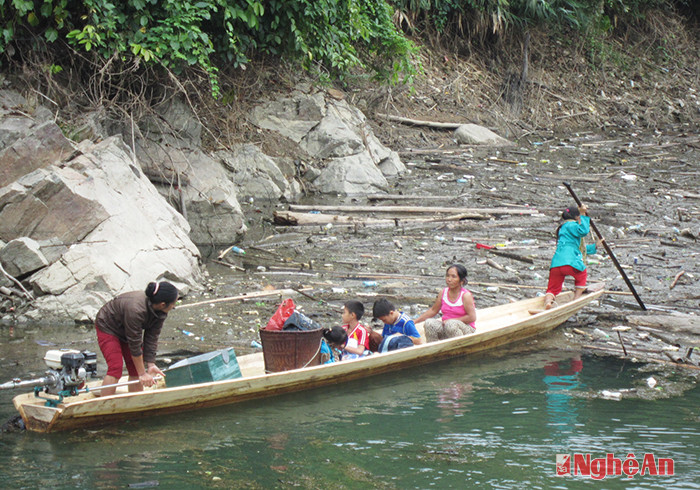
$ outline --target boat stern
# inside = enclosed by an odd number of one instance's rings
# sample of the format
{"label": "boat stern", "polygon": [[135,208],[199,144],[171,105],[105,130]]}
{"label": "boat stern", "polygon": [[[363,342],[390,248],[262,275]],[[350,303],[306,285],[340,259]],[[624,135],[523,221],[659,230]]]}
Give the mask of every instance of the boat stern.
{"label": "boat stern", "polygon": [[37,398],[32,394],[23,394],[18,396],[13,399],[13,403],[23,420],[27,429],[36,432],[50,432],[54,423],[60,415],[63,409],[55,407],[46,407],[42,402],[37,403]]}

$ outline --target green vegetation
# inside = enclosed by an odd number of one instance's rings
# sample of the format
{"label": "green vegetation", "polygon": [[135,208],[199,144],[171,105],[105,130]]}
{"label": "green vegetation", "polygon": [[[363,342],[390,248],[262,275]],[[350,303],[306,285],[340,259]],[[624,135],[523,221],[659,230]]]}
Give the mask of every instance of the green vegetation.
{"label": "green vegetation", "polygon": [[95,54],[105,62],[109,60],[127,61],[131,57],[178,73],[190,66],[199,67],[207,72],[212,83],[212,93],[218,96],[217,67],[224,63],[243,67],[252,56],[267,55],[286,56],[300,61],[304,67],[326,73],[333,78],[342,77],[355,67],[371,68],[379,75],[398,81],[400,77],[409,78],[416,72],[411,59],[415,48],[393,25],[391,8],[385,1],[363,0],[270,0],[265,2],[256,0],[34,0],[2,1],[0,8],[1,33],[0,52],[10,56],[20,50],[41,49],[48,44],[64,41],[77,50]]}
{"label": "green vegetation", "polygon": [[590,39],[608,33],[621,24],[641,21],[650,9],[686,8],[691,16],[692,0],[312,0],[0,0],[0,61],[5,62],[20,58],[27,51],[47,53],[48,74],[57,75],[63,70],[58,56],[66,46],[87,58],[98,71],[108,66],[117,73],[125,66],[149,66],[179,74],[190,67],[203,70],[208,76],[214,96],[219,97],[217,72],[223,66],[244,67],[251,59],[263,56],[275,56],[297,61],[305,68],[329,79],[341,79],[357,69],[367,70],[390,82],[409,81],[416,74],[415,47],[403,33],[419,36],[435,34],[464,38],[468,42],[490,42],[511,32],[534,26],[552,26],[577,29]]}

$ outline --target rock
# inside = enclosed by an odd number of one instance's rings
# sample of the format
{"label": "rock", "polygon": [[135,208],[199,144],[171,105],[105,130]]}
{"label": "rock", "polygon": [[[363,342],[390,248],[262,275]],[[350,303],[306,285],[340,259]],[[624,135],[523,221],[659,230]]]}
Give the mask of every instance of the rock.
{"label": "rock", "polygon": [[0,107],[2,108],[2,112],[7,112],[14,109],[21,108],[27,105],[27,101],[22,95],[15,91],[11,90],[0,90]]}
{"label": "rock", "polygon": [[[305,180],[312,181],[319,192],[359,194],[378,191],[387,186],[384,176],[394,176],[406,170],[398,155],[380,143],[371,130],[363,113],[341,98],[333,97],[327,98],[320,92],[310,95],[297,91],[292,97],[280,99],[255,108],[248,119],[256,126],[276,132],[299,144],[300,149],[312,157],[323,160],[319,178],[315,179],[315,172],[306,171]],[[346,176],[353,180],[348,182],[335,180]]]}
{"label": "rock", "polygon": [[466,124],[458,127],[454,132],[454,136],[458,143],[463,144],[482,144],[496,146],[512,145],[512,142],[498,135],[487,128],[474,124]]}
{"label": "rock", "polygon": [[313,95],[308,95],[297,93],[294,97],[280,99],[254,108],[249,117],[250,122],[256,126],[277,132],[297,143],[301,143],[302,139],[313,129],[326,114],[326,105],[323,93],[317,93]]}
{"label": "rock", "polygon": [[52,167],[36,170],[0,190],[0,238],[7,240],[28,236],[36,240],[56,239],[61,243],[67,244],[79,241],[109,216],[99,201],[82,196],[83,183],[87,180],[85,176],[71,167],[62,168]]}
{"label": "rock", "polygon": [[[65,168],[49,167],[45,179],[52,182],[58,180],[74,195],[78,195],[87,202],[94,203],[89,207],[104,212],[104,217],[96,223],[87,216],[82,217],[93,226],[79,243],[70,244],[60,258],[31,276],[28,281],[36,293],[42,295],[32,304],[36,309],[28,313],[29,319],[50,318],[55,320],[92,321],[100,307],[115,295],[128,291],[144,289],[149,281],[166,279],[187,290],[200,284],[199,252],[188,236],[190,228],[182,216],[169,205],[131,159],[120,137],[111,137],[92,147],[91,151],[69,162]],[[56,202],[56,217],[65,216],[65,220],[77,221],[70,211],[73,202]],[[56,222],[59,232],[65,228],[65,223]]]}
{"label": "rock", "polygon": [[27,131],[24,137],[17,139],[0,152],[0,187],[6,186],[20,177],[40,168],[60,161],[70,156],[74,151],[70,141],[64,137],[59,127],[54,122],[46,122],[34,128],[18,120],[4,120],[3,128],[0,128],[0,132],[4,132],[3,138],[15,138],[21,135],[21,131]]}
{"label": "rock", "polygon": [[321,171],[321,175],[313,183],[322,193],[333,193],[349,195],[371,194],[380,191],[384,192],[388,184],[381,172],[373,163],[366,153],[331,160],[326,168]]}
{"label": "rock", "polygon": [[6,272],[16,278],[20,278],[26,275],[34,272],[48,265],[48,261],[41,252],[39,243],[27,237],[22,237],[9,241],[0,251],[0,260]]}
{"label": "rock", "polygon": [[195,244],[210,246],[227,245],[239,241],[247,229],[237,195],[236,186],[218,160],[201,151],[201,124],[188,105],[181,101],[175,101],[159,109],[159,117],[149,119],[140,130],[146,136],[136,140],[136,154],[143,170],[170,204],[185,216],[191,227],[190,237]]}
{"label": "rock", "polygon": [[254,196],[258,199],[271,200],[277,200],[289,189],[289,184],[274,160],[266,155],[256,146],[252,144],[245,144],[234,147],[232,151],[219,151],[214,154],[230,172],[232,182],[236,185],[238,195],[244,197]]}

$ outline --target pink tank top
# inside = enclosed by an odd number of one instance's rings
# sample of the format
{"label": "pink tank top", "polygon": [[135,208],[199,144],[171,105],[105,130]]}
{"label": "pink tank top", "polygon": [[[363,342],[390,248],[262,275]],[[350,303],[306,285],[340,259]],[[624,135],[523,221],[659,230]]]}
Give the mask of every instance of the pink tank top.
{"label": "pink tank top", "polygon": [[[466,313],[463,302],[464,295],[468,292],[466,289],[462,288],[459,296],[455,302],[451,302],[449,299],[449,288],[444,288],[442,296],[442,304],[441,308],[442,316],[442,321],[446,321],[450,319],[458,318],[464,316]],[[474,327],[474,321],[469,325]]]}

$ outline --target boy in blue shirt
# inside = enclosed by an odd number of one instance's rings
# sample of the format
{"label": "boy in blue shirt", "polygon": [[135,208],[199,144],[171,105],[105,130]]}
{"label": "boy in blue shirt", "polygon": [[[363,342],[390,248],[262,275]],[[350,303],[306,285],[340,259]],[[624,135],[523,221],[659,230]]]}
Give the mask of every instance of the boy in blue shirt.
{"label": "boy in blue shirt", "polygon": [[[373,304],[373,316],[384,322],[384,327],[382,333],[384,340],[382,343],[383,350],[380,346],[380,351],[393,350],[391,346],[387,341],[389,338],[396,339],[400,336],[407,336],[414,346],[424,343],[424,341],[417,329],[412,319],[402,312],[396,310],[395,306],[391,302],[384,298],[380,298]],[[394,344],[403,342],[399,341],[392,340]],[[409,345],[406,344],[401,347]]]}

